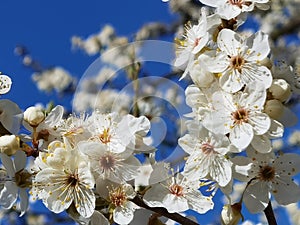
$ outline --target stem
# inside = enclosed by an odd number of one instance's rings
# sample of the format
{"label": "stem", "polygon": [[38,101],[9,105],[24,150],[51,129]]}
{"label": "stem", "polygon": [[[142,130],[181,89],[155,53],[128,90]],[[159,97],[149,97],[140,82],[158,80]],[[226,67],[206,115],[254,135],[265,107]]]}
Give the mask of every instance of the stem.
{"label": "stem", "polygon": [[169,213],[165,208],[159,207],[150,207],[144,203],[142,199],[138,196],[135,197],[135,198],[131,200],[134,203],[139,206],[154,212],[160,215],[161,216],[163,216],[173,220],[181,224],[186,225],[201,225],[197,223],[185,217],[184,217],[177,213]]}
{"label": "stem", "polygon": [[269,201],[268,206],[265,208],[264,212],[267,219],[269,225],[277,225],[276,219],[274,215],[273,209],[271,203],[271,201]]}

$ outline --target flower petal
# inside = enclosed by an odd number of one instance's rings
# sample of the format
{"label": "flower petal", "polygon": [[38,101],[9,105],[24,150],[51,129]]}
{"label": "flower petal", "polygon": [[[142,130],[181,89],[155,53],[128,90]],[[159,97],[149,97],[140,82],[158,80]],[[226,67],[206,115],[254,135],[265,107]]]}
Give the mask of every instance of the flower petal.
{"label": "flower petal", "polygon": [[248,147],[252,140],[254,135],[252,126],[250,124],[246,123],[241,123],[243,124],[238,125],[240,124],[235,125],[233,129],[231,130],[229,138],[232,144],[236,146],[236,147],[240,149],[244,149],[247,147]]}
{"label": "flower petal", "polygon": [[280,176],[280,178],[276,179],[274,183],[273,181],[273,186],[272,193],[274,196],[277,202],[282,205],[287,205],[291,203],[295,203],[299,201],[300,199],[300,187],[292,181],[292,179],[288,176]]}

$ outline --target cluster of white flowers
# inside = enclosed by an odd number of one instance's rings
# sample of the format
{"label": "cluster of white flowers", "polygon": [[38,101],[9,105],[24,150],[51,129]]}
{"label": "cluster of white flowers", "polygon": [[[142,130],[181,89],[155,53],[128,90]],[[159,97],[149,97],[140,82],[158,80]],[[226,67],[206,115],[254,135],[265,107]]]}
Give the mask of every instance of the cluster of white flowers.
{"label": "cluster of white flowers", "polygon": [[[182,223],[197,224],[180,215],[190,209],[202,215],[215,207],[214,195],[219,189],[229,200],[220,213],[222,225],[236,225],[243,217],[241,210],[243,202],[251,213],[262,212],[270,205],[271,194],[279,205],[286,205],[300,201],[300,186],[291,178],[300,172],[300,155],[293,153],[285,153],[276,150],[282,147],[282,142],[275,144],[283,135],[285,125],[291,125],[296,117],[288,108],[286,104],[294,94],[299,94],[298,81],[291,66],[285,64],[277,65],[273,62],[268,34],[261,31],[249,34],[238,32],[239,26],[245,22],[247,13],[255,9],[268,10],[270,0],[200,0],[201,4],[212,7],[211,14],[205,7],[192,13],[199,13],[196,24],[188,23],[182,36],[176,38],[177,52],[173,65],[183,71],[180,79],[190,79],[191,83],[185,89],[186,102],[192,112],[186,115],[186,133],[177,140],[185,155],[182,168],[172,168],[170,163],[158,162],[156,158],[157,146],[152,147],[151,120],[161,114],[162,110],[150,96],[165,99],[174,107],[182,102],[177,89],[159,89],[160,79],[155,86],[148,80],[138,79],[141,64],[138,60],[133,45],[127,45],[128,39],[124,37],[116,37],[113,27],[105,26],[100,33],[91,36],[85,40],[78,37],[72,37],[72,44],[91,55],[103,52],[101,60],[114,66],[102,68],[96,76],[82,81],[82,89],[77,92],[74,98],[74,108],[79,111],[92,107],[91,113],[73,114],[66,116],[63,106],[58,105],[48,110],[35,106],[28,107],[24,112],[13,102],[4,99],[0,100],[0,159],[4,168],[0,170],[0,206],[7,210],[16,207],[23,216],[29,205],[29,193],[33,199],[40,199],[49,210],[55,213],[65,211],[79,224],[130,224],[134,219],[135,211],[145,208],[157,212],[148,224],[162,224],[157,217],[164,216]],[[62,91],[72,84],[72,77],[60,67],[33,76],[40,89]],[[119,93],[117,89],[105,89],[99,94],[99,89],[116,76],[116,70],[123,68],[133,83],[134,100],[127,92]],[[5,94],[10,90],[12,82],[8,76],[0,75],[0,94]],[[163,28],[154,26],[139,34],[140,39],[151,35],[152,30]],[[291,146],[299,145],[299,131],[290,137]],[[238,193],[232,194],[237,180],[244,183],[235,187]],[[143,88],[141,92],[135,85],[137,80]],[[32,165],[27,164],[28,156],[34,159]],[[253,224],[247,221],[242,224]]]}

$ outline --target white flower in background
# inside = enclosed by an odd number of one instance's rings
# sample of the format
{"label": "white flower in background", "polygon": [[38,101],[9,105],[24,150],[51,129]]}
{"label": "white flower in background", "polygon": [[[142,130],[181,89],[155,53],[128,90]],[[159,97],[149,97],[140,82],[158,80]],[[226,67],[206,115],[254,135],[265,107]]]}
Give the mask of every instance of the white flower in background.
{"label": "white flower in background", "polygon": [[2,135],[4,136],[0,136],[0,152],[5,154],[9,156],[14,155],[20,148],[20,138],[14,135]]}
{"label": "white flower in background", "polygon": [[288,139],[288,144],[292,146],[300,145],[300,131],[298,130],[293,131],[289,136]]}
{"label": "white flower in background", "polygon": [[190,68],[194,62],[195,55],[199,53],[204,47],[207,43],[209,39],[209,38],[206,26],[207,26],[206,15],[205,10],[202,10],[202,16],[197,25],[187,25],[185,32],[184,39],[183,41],[179,40],[178,41],[179,45],[177,49],[178,53],[173,66],[178,67],[184,69],[185,67],[185,71],[180,79],[182,79],[186,76],[190,69]]}
{"label": "white flower in background", "polygon": [[229,139],[234,146],[241,150],[247,147],[252,142],[254,135],[263,135],[268,131],[271,125],[271,121],[268,115],[262,112],[266,97],[266,91],[264,87],[258,83],[252,82],[247,85],[243,92],[232,94],[224,92],[220,92],[214,93],[212,105],[213,105],[214,111],[207,113],[203,121],[203,125],[209,130],[215,133],[229,134]]}
{"label": "white flower in background", "polygon": [[218,36],[217,42],[219,50],[218,49],[215,57],[213,51],[200,55],[198,60],[201,65],[202,62],[205,66],[207,71],[220,74],[219,82],[222,89],[228,92],[238,92],[244,85],[254,81],[263,84],[266,89],[270,87],[272,83],[272,78],[271,71],[266,67],[260,63],[263,60],[267,57],[270,51],[268,40],[268,35],[258,32],[245,40],[242,39],[238,34],[231,30],[227,29],[222,29]]}
{"label": "white flower in background", "polygon": [[144,148],[146,151],[153,150],[153,149],[143,143],[143,137],[145,137],[148,132],[150,128],[150,121],[144,116],[139,117],[137,118],[129,114],[121,116],[116,113],[102,114],[95,111],[88,120],[92,123],[89,129],[92,134],[92,140],[101,142],[109,147],[109,151],[117,153],[123,152],[127,149],[144,152]]}
{"label": "white flower in background", "polygon": [[0,94],[4,94],[9,92],[11,88],[12,82],[10,77],[6,75],[2,75],[0,72]]}
{"label": "white flower in background", "polygon": [[[88,158],[79,152],[77,148],[72,149],[69,143],[65,142],[57,145],[58,141],[53,147],[53,151],[49,154],[47,158],[42,158],[42,161],[45,162],[37,173],[33,182],[33,194],[36,194],[43,202],[47,208],[56,213],[59,213],[69,208],[73,203],[77,211],[82,217],[87,218],[93,214],[95,207],[95,196],[93,190],[95,182],[91,172]],[[38,165],[41,163],[38,160]]]}
{"label": "white flower in background", "polygon": [[243,195],[243,201],[250,212],[254,213],[261,212],[268,205],[270,198],[269,193],[271,193],[279,204],[284,205],[300,201],[300,187],[293,181],[292,176],[296,175],[300,170],[300,156],[296,154],[287,154],[281,155],[275,158],[273,154],[262,154],[252,149],[248,149],[247,152],[248,157],[238,156],[232,159],[234,166],[234,177],[239,180],[246,182],[250,182]]}
{"label": "white flower in background", "polygon": [[41,73],[34,73],[32,76],[32,80],[37,83],[38,88],[42,91],[50,92],[54,90],[58,92],[58,93],[62,92],[67,89],[72,85],[74,84],[75,80],[76,79],[72,77],[69,72],[64,69],[60,67],[55,67],[50,69],[42,71]]}
{"label": "white flower in background", "polygon": [[198,0],[202,3],[208,6],[215,7],[216,9],[216,13],[218,14],[223,18],[227,20],[231,19],[237,16],[243,12],[248,12],[253,10],[257,3],[258,4],[268,3],[270,1],[268,0],[213,0],[215,1],[207,0]]}
{"label": "white flower in background", "polygon": [[16,134],[19,132],[23,116],[22,111],[17,104],[9,100],[5,99],[1,99],[0,102],[0,121],[2,125],[3,125],[5,129],[14,134]]}
{"label": "white flower in background", "polygon": [[95,177],[99,177],[103,179],[108,179],[112,181],[118,183],[122,183],[134,179],[138,175],[141,164],[137,158],[132,155],[132,151],[126,151],[119,153],[117,153],[110,151],[108,146],[102,143],[96,142],[87,141],[83,141],[78,144],[78,149],[84,154],[88,156],[91,164],[91,170],[95,173]]}
{"label": "white flower in background", "polygon": [[33,127],[37,127],[45,118],[45,114],[41,108],[33,106],[32,106],[28,108],[24,111],[24,118],[23,116],[24,121],[25,121],[30,124],[29,125]]}
{"label": "white flower in background", "polygon": [[179,145],[183,148],[183,150],[189,154],[184,168],[183,175],[187,177],[187,179],[192,181],[199,180],[203,178],[210,178],[218,183],[222,187],[226,186],[230,182],[232,173],[231,170],[231,162],[226,158],[225,154],[230,151],[231,148],[230,143],[227,137],[221,134],[214,134],[210,132],[200,124],[191,120],[187,125],[189,133],[184,136],[178,140]]}
{"label": "white flower in background", "polygon": [[167,209],[169,213],[182,212],[191,209],[201,214],[205,213],[209,210],[213,208],[214,205],[212,199],[209,197],[203,196],[198,188],[200,187],[200,181],[191,181],[181,175],[182,174],[177,173],[176,175],[169,178],[162,182],[151,185],[151,187],[145,194],[143,198],[146,204],[151,207],[163,207]]}
{"label": "white flower in background", "polygon": [[20,201],[20,205],[21,217],[25,213],[28,207],[28,194],[26,190],[31,184],[31,175],[24,169],[26,165],[26,157],[25,153],[21,151],[17,151],[14,158],[14,161],[8,156],[6,154],[0,153],[1,160],[7,172],[8,178],[4,184],[4,188],[0,191],[0,204],[3,208],[7,209],[11,209],[16,202],[19,196]]}

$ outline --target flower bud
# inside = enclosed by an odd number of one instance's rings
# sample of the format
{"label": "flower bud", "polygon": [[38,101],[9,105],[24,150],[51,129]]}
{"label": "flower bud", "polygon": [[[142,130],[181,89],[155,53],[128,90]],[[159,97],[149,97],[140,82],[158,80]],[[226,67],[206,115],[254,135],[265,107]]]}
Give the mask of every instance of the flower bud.
{"label": "flower bud", "polygon": [[14,155],[19,148],[20,150],[20,141],[19,137],[18,137],[14,135],[5,135],[0,137],[0,152],[5,154],[9,156]]}
{"label": "flower bud", "polygon": [[221,214],[221,224],[224,225],[237,225],[239,222],[243,217],[241,213],[241,205],[240,203],[236,203],[232,205],[230,205],[228,204],[224,206],[222,211]]}
{"label": "flower bud", "polygon": [[266,113],[272,118],[277,120],[280,119],[283,114],[284,110],[284,107],[280,100],[275,99],[271,99],[273,100],[268,100],[265,105],[264,109],[265,113]]}
{"label": "flower bud", "polygon": [[39,108],[37,107],[32,106],[32,107],[27,108],[24,113],[24,120],[29,123],[32,127],[35,127],[39,125],[45,118],[44,112]]}
{"label": "flower bud", "polygon": [[199,87],[209,87],[214,80],[214,75],[211,73],[204,70],[199,64],[195,64],[190,71],[190,75],[194,83]]}
{"label": "flower bud", "polygon": [[290,98],[291,94],[292,94],[290,85],[283,79],[274,79],[272,84],[270,88],[269,87],[269,92],[272,94],[273,98],[277,99],[282,102],[284,102]]}

